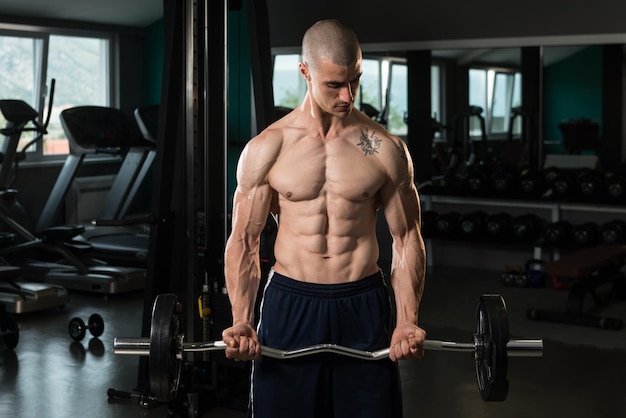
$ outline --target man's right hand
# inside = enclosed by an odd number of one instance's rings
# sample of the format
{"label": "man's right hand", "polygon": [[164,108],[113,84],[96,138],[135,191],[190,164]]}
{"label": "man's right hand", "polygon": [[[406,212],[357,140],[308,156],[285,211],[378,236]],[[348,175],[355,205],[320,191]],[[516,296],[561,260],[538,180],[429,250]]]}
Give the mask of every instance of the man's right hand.
{"label": "man's right hand", "polygon": [[258,340],[258,336],[254,328],[251,324],[236,324],[229,328],[225,329],[222,333],[222,338],[227,347],[225,350],[226,357],[238,361],[244,361],[256,359],[261,355],[261,345]]}

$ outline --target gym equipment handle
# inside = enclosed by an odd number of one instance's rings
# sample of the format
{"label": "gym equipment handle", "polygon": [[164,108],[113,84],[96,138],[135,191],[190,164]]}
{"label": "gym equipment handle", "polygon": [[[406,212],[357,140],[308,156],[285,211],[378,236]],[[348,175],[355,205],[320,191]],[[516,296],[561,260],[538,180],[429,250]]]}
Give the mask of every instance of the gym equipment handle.
{"label": "gym equipment handle", "polygon": [[[377,351],[364,351],[334,344],[319,344],[311,346],[289,350],[281,350],[265,346],[261,347],[262,355],[273,358],[286,359],[321,353],[333,353],[366,360],[379,360],[389,356],[389,348],[382,349]],[[543,339],[521,339],[519,340],[510,340],[507,344],[507,352],[510,357],[541,357],[543,353]],[[150,356],[150,338],[114,338],[114,353],[120,355],[129,355]],[[462,343],[434,340],[425,340],[423,347],[428,350],[466,352],[477,352],[478,343]],[[214,342],[183,343],[180,351],[189,352],[196,352],[222,350],[226,350],[226,344],[222,341],[212,341]]]}

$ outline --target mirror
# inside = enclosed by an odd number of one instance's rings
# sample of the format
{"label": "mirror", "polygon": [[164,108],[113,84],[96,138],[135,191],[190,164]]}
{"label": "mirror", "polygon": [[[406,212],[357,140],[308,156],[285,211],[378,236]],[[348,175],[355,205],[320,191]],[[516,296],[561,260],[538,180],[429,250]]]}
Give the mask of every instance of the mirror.
{"label": "mirror", "polygon": [[[541,67],[538,89],[540,112],[534,112],[540,123],[538,132],[543,148],[542,154],[577,154],[582,153],[596,155],[605,141],[618,141],[621,145],[621,131],[607,133],[604,128],[608,117],[610,126],[621,124],[621,104],[614,105],[620,109],[613,109],[607,114],[607,83],[614,82],[606,79],[607,72],[622,70],[606,68],[611,65],[621,66],[621,60],[607,60],[607,54],[619,55],[621,45],[557,45],[538,48]],[[487,136],[490,140],[506,138],[495,127],[507,125],[495,115],[491,113],[505,102],[511,109],[519,105],[519,96],[515,98],[498,93],[497,75],[477,79],[470,73],[480,69],[490,69],[496,74],[500,71],[523,72],[522,48],[508,47],[502,48],[447,49],[433,50],[431,54],[433,63],[439,63],[447,74],[447,86],[441,90],[447,99],[460,103],[455,107],[449,107],[440,114],[446,119],[443,123],[449,125],[460,108],[468,104],[484,108],[485,113]],[[470,70],[468,83],[469,97],[464,102],[462,75],[466,69]],[[522,121],[515,121],[517,125],[505,126],[519,136]],[[469,127],[472,136],[478,136],[475,123]],[[620,164],[619,158],[604,154],[615,163]],[[623,87],[619,83],[611,88],[618,93]],[[617,145],[606,143],[608,149],[614,149]],[[455,71],[461,75],[451,78]],[[612,48],[617,48],[617,52],[610,52]],[[481,90],[478,95],[471,91]],[[449,89],[457,90],[450,94]]]}

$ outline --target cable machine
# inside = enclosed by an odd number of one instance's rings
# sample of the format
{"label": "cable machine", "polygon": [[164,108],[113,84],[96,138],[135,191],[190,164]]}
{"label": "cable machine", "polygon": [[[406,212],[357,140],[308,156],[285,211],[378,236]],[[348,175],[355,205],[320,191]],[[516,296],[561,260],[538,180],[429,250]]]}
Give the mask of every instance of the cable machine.
{"label": "cable machine", "polygon": [[[164,0],[164,66],[158,126],[153,205],[156,220],[151,231],[141,336],[149,338],[151,309],[157,294],[175,293],[183,303],[181,330],[191,340],[207,339],[221,332],[232,321],[223,275],[223,254],[228,231],[227,198],[227,149],[228,67],[228,12],[246,9],[250,40],[251,74],[254,86],[256,127],[259,132],[274,119],[268,15],[265,1],[252,1],[230,0],[213,1],[181,0]],[[175,416],[183,416],[191,411],[193,415],[220,402],[218,389],[244,387],[246,398],[249,373],[232,373],[235,377],[227,382],[217,381],[242,366],[213,354],[189,354],[183,371],[186,375],[182,382],[183,390],[169,406]],[[141,358],[139,364],[137,387],[141,404],[150,399],[151,378],[147,358]]]}

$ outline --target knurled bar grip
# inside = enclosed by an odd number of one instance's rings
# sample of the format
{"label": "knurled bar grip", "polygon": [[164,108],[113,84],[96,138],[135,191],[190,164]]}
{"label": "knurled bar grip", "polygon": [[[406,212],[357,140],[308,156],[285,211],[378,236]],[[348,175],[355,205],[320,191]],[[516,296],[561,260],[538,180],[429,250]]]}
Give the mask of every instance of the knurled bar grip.
{"label": "knurled bar grip", "polygon": [[[278,359],[287,359],[322,353],[333,353],[365,360],[376,360],[387,358],[389,354],[389,348],[382,349],[377,351],[365,351],[334,344],[320,344],[311,346],[289,350],[281,350],[261,345],[261,353],[265,356]],[[114,353],[118,355],[129,355],[150,356],[150,338],[114,338]],[[543,339],[521,339],[519,340],[510,340],[507,344],[507,354],[512,357],[541,357],[543,352]],[[462,343],[434,340],[424,340],[423,348],[428,350],[465,352],[476,352],[477,346],[473,343]],[[212,341],[214,342],[183,343],[181,351],[186,352],[195,352],[225,350],[228,346],[222,341]]]}

